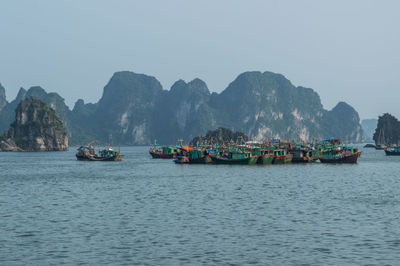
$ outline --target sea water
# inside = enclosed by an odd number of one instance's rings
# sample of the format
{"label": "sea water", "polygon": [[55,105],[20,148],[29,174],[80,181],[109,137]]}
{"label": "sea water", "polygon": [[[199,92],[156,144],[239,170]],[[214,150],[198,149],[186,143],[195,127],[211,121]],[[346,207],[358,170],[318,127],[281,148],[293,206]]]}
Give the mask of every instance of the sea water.
{"label": "sea water", "polygon": [[175,165],[172,160],[152,159],[148,153],[148,147],[121,147],[125,159],[121,162],[82,162],[75,159],[73,147],[67,152],[33,153],[0,153],[0,265],[135,265],[297,265],[400,264],[400,157],[386,157],[383,152],[365,148],[357,165],[305,164],[250,166],[200,165]]}

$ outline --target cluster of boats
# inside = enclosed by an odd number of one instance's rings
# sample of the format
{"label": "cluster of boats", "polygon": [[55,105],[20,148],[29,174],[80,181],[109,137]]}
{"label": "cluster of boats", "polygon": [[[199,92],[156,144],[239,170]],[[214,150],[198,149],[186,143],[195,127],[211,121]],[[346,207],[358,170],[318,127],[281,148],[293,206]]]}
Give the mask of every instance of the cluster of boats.
{"label": "cluster of boats", "polygon": [[200,163],[205,164],[209,163],[218,164],[238,164],[242,165],[263,164],[311,163],[318,160],[322,163],[356,163],[361,154],[357,147],[343,145],[339,139],[329,139],[319,143],[291,143],[285,142],[263,143],[245,142],[241,139],[234,143],[222,145],[209,145],[205,144],[194,147],[178,145],[176,146],[165,146],[159,147],[155,145],[149,151],[150,155],[154,158],[174,159],[174,162],[180,164],[196,164]]}

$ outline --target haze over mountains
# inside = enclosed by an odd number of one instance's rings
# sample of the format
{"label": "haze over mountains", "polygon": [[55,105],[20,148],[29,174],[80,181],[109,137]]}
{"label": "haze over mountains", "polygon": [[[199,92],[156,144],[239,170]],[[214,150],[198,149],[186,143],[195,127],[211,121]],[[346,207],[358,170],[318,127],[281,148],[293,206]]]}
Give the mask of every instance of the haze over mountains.
{"label": "haze over mountains", "polygon": [[15,108],[22,99],[29,97],[40,98],[54,109],[67,128],[71,144],[82,144],[95,139],[104,143],[135,145],[151,144],[156,138],[159,143],[175,143],[178,138],[183,138],[187,142],[197,135],[205,134],[207,130],[223,127],[240,131],[259,140],[270,137],[276,138],[309,140],[316,138],[338,137],[348,141],[361,141],[363,136],[358,113],[349,105],[343,102],[338,103],[332,110],[325,110],[317,93],[310,88],[296,87],[283,75],[270,72],[246,72],[241,74],[221,93],[210,92],[205,82],[197,78],[189,82],[179,80],[168,90],[164,90],[156,77],[124,71],[115,73],[104,88],[102,96],[98,102],[85,104],[83,100],[78,100],[72,110],[67,107],[62,97],[56,93],[47,93],[42,87],[32,87],[27,91],[21,88],[16,99],[8,103],[5,98],[5,90],[0,85],[0,131],[5,132],[13,121]]}

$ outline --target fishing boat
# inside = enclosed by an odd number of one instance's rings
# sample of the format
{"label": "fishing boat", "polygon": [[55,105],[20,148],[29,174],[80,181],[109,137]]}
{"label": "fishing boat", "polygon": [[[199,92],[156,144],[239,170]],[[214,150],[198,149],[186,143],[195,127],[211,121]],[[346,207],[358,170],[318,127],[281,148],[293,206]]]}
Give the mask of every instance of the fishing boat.
{"label": "fishing boat", "polygon": [[151,147],[149,151],[150,155],[155,159],[172,159],[176,157],[179,148],[175,146],[164,146],[160,148],[155,147]]}
{"label": "fishing boat", "polygon": [[325,144],[320,147],[320,152],[319,159],[321,163],[357,163],[358,159],[361,155],[361,152],[355,147],[341,145],[339,141],[339,144],[333,145]]}
{"label": "fishing boat", "polygon": [[219,164],[243,165],[252,165],[257,163],[258,156],[253,156],[251,152],[246,151],[242,151],[236,148],[229,151],[224,151],[219,153],[211,154],[209,155],[212,161],[212,163]]}
{"label": "fishing boat", "polygon": [[263,165],[271,164],[273,163],[274,157],[273,153],[269,150],[271,149],[263,148],[257,148],[253,150],[253,156],[257,156],[257,164],[265,164]]}
{"label": "fishing boat", "polygon": [[189,163],[194,164],[201,164],[210,163],[212,162],[211,158],[209,154],[211,154],[210,150],[194,149],[193,149],[189,151],[188,154]]}
{"label": "fishing boat", "polygon": [[192,164],[202,164],[211,163],[212,161],[209,155],[211,153],[215,152],[214,150],[198,148],[186,147],[180,147],[180,153],[175,157],[177,158],[173,161],[176,163],[181,164],[185,163]]}
{"label": "fishing boat", "polygon": [[379,138],[376,142],[375,149],[378,150],[385,150],[387,148],[385,144],[386,142],[385,136],[384,132],[385,133],[383,129],[381,128],[379,132]]}
{"label": "fishing boat", "polygon": [[317,152],[312,149],[299,147],[300,148],[295,148],[290,150],[289,152],[293,155],[292,162],[295,163],[305,163],[314,162],[319,159],[318,158]]}
{"label": "fishing boat", "polygon": [[391,148],[386,148],[385,150],[385,154],[388,156],[400,156],[400,147],[393,147]]}
{"label": "fishing boat", "polygon": [[76,154],[76,156],[77,160],[86,161],[121,161],[123,157],[124,156],[120,154],[120,150],[117,151],[112,149],[111,147],[105,148],[107,149],[100,150],[98,154],[96,154],[94,146],[90,145],[86,145],[88,146],[81,146],[78,150]]}
{"label": "fishing boat", "polygon": [[285,149],[278,148],[272,150],[274,157],[272,163],[275,164],[283,164],[290,163],[292,162],[293,154],[288,153]]}

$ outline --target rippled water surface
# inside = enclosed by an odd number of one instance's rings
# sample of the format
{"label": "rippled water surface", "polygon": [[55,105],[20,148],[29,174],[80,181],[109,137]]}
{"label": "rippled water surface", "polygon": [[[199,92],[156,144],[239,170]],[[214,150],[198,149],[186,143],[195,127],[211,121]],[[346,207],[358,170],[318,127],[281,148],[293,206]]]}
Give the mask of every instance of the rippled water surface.
{"label": "rippled water surface", "polygon": [[365,148],[358,165],[325,165],[319,163],[304,165],[265,166],[175,165],[171,160],[151,160],[146,147],[127,147],[121,149],[126,156],[123,162],[79,162],[74,159],[74,151],[51,153],[0,153],[0,265],[13,265],[87,264],[94,265],[202,265],[289,265],[312,264],[337,265],[360,264],[400,264],[400,157],[385,157],[384,152]]}

